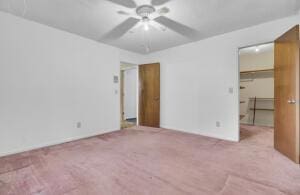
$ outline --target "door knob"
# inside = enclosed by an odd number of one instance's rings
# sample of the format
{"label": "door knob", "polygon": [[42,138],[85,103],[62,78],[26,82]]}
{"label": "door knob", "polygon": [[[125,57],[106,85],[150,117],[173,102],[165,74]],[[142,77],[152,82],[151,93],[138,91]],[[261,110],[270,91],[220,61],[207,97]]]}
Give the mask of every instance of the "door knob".
{"label": "door knob", "polygon": [[293,100],[288,100],[288,103],[291,104],[296,104],[296,100],[292,99]]}

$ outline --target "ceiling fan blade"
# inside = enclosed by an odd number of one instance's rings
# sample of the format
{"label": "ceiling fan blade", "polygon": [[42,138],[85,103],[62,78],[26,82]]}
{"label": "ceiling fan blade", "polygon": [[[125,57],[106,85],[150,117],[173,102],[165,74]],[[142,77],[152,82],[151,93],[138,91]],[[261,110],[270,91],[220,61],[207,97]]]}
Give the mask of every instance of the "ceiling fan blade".
{"label": "ceiling fan blade", "polygon": [[197,40],[199,37],[199,33],[198,31],[187,26],[164,16],[160,16],[156,18],[153,20],[157,22],[162,25],[163,25],[172,30],[186,37],[187,37],[192,40]]}
{"label": "ceiling fan blade", "polygon": [[130,17],[109,32],[105,35],[104,36],[101,40],[102,41],[110,41],[115,40],[121,37],[126,33],[140,21],[139,19],[134,18]]}
{"label": "ceiling fan blade", "polygon": [[137,5],[134,0],[106,0],[111,2],[115,4],[116,4],[129,8],[136,8],[137,6]]}
{"label": "ceiling fan blade", "polygon": [[151,3],[153,6],[160,6],[172,0],[152,0]]}
{"label": "ceiling fan blade", "polygon": [[126,16],[130,15],[131,15],[131,14],[122,10],[116,12],[119,14],[122,15],[128,15]]}

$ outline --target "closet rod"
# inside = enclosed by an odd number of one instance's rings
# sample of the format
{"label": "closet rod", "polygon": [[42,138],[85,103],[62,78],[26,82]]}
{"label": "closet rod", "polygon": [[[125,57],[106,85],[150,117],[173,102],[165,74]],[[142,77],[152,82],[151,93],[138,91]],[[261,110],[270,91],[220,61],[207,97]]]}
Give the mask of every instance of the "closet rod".
{"label": "closet rod", "polygon": [[275,70],[273,69],[261,69],[257,70],[253,70],[245,71],[241,71],[240,74],[248,74],[260,72],[272,72]]}

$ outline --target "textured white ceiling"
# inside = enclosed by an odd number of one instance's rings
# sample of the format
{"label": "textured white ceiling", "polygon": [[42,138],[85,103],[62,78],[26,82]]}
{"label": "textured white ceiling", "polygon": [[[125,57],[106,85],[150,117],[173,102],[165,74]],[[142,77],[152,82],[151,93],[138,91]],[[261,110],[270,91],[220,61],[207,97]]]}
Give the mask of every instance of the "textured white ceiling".
{"label": "textured white ceiling", "polygon": [[[0,10],[8,12],[18,16],[70,32],[98,41],[106,43],[124,49],[140,53],[147,53],[145,45],[149,46],[150,52],[161,50],[194,41],[176,32],[169,28],[163,31],[160,25],[154,24],[155,28],[151,26],[149,31],[145,32],[141,26],[138,24],[117,40],[104,41],[104,37],[114,28],[126,20],[130,16],[117,14],[120,10],[133,14],[135,13],[135,8],[126,8],[111,1],[126,2],[126,0],[0,0]],[[168,0],[160,0],[167,2],[162,5],[154,7],[158,9],[166,6],[171,11],[164,16],[198,31],[198,40],[239,29],[296,14],[300,8],[300,0]],[[135,0],[137,5],[150,4],[150,0]]]}

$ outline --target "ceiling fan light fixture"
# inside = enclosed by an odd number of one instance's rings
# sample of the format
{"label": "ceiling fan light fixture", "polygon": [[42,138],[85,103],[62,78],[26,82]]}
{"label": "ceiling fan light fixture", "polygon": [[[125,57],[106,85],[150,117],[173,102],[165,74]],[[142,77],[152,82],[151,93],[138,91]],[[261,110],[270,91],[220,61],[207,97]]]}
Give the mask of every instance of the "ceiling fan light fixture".
{"label": "ceiling fan light fixture", "polygon": [[147,31],[149,30],[149,23],[150,19],[146,16],[144,16],[143,18],[142,16],[142,21],[144,26],[144,30]]}
{"label": "ceiling fan light fixture", "polygon": [[150,5],[142,5],[138,7],[137,7],[136,11],[137,15],[141,16],[142,18],[147,17],[147,18],[153,13],[156,11],[154,7]]}
{"label": "ceiling fan light fixture", "polygon": [[149,25],[146,21],[146,23],[144,23],[144,29],[145,31],[149,31]]}

